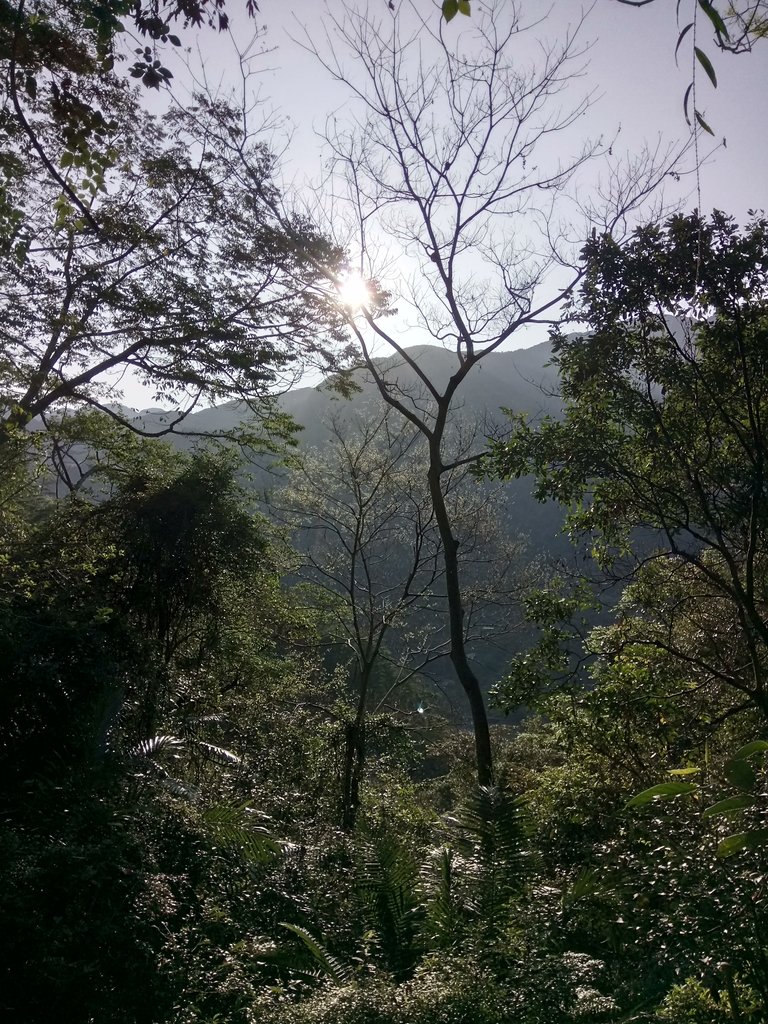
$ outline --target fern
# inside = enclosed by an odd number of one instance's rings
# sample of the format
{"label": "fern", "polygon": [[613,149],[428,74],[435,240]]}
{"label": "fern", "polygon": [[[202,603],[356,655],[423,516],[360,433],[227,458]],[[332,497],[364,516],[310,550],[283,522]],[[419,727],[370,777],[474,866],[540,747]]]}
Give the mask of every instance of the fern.
{"label": "fern", "polygon": [[413,858],[402,848],[390,839],[384,838],[367,842],[359,848],[356,887],[363,923],[374,938],[387,967],[398,981],[411,975],[421,953],[420,928],[425,912],[418,885],[419,873]]}
{"label": "fern", "polygon": [[242,760],[239,756],[230,751],[225,748],[206,742],[199,740],[195,743],[200,749],[204,751],[209,758],[214,761],[221,764],[241,764]]}
{"label": "fern", "polygon": [[455,814],[445,819],[456,847],[464,855],[466,880],[464,902],[465,909],[479,921],[484,935],[489,939],[497,936],[506,918],[510,904],[523,893],[529,872],[528,830],[523,800],[498,787],[480,787]]}
{"label": "fern", "polygon": [[246,819],[249,809],[247,805],[234,806],[221,804],[212,807],[203,812],[202,818],[215,844],[222,848],[235,851],[250,862],[263,863],[272,859],[280,850],[280,844],[264,827],[251,825]]}
{"label": "fern", "polygon": [[158,735],[141,740],[132,751],[133,756],[139,758],[145,758],[155,761],[155,759],[169,753],[174,753],[184,747],[184,742],[181,738],[170,735]]}
{"label": "fern", "polygon": [[353,971],[352,965],[342,961],[330,953],[309,931],[297,925],[281,922],[280,926],[290,931],[300,939],[325,976],[337,986],[346,985],[351,979]]}
{"label": "fern", "polygon": [[[424,930],[433,948],[447,949],[457,944],[464,933],[464,923],[459,891],[455,873],[455,853],[446,846],[439,851],[436,861],[428,861],[421,870],[423,888],[429,893]],[[437,866],[437,883],[434,883],[435,866]]]}

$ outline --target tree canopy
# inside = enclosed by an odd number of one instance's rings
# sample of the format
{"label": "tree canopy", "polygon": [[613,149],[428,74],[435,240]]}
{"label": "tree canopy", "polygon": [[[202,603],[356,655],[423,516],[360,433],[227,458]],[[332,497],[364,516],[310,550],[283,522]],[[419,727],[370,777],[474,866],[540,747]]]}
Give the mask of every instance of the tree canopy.
{"label": "tree canopy", "polygon": [[[564,419],[521,428],[514,440],[494,448],[493,460],[500,473],[538,472],[538,493],[571,504],[570,529],[588,537],[599,559],[621,574],[623,554],[644,567],[644,579],[653,571],[657,595],[665,594],[673,613],[710,637],[707,644],[698,643],[699,666],[765,708],[765,648],[768,637],[763,610],[764,553],[766,538],[766,325],[768,222],[758,216],[741,233],[731,219],[716,212],[709,221],[692,214],[640,229],[624,248],[608,236],[592,240],[585,247],[586,279],[569,312],[569,324],[586,324],[586,333],[557,334],[554,345],[566,407]],[[683,645],[668,622],[661,634],[645,639],[685,658]],[[685,596],[683,600],[674,581],[678,577]],[[650,568],[660,558],[666,567]]]}

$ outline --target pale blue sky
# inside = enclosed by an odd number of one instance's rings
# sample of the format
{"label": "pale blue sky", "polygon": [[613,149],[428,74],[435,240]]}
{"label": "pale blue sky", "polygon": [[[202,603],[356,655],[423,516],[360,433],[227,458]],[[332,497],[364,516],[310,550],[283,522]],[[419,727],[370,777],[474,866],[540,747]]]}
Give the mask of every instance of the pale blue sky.
{"label": "pale blue sky", "polygon": [[[629,147],[653,140],[661,133],[669,139],[683,136],[687,130],[682,113],[683,96],[691,75],[691,52],[687,40],[682,43],[677,68],[673,57],[677,33],[675,13],[676,0],[661,0],[638,9],[609,0],[597,0],[591,7],[576,0],[523,0],[521,11],[550,12],[546,32],[554,37],[587,10],[586,38],[593,40],[587,77],[581,84],[596,89],[598,97],[584,124],[584,134],[613,131],[621,124],[623,146]],[[702,167],[702,209],[718,206],[741,217],[748,208],[768,208],[768,40],[756,47],[753,53],[736,57],[716,51],[705,21],[699,27],[699,44],[711,58],[720,83],[715,91],[700,69],[697,84],[700,105],[719,140],[725,137],[728,144]],[[327,73],[291,40],[305,29],[316,42],[322,40],[325,5],[317,0],[262,0],[257,24],[266,26],[265,45],[275,48],[263,59],[264,71],[259,80],[264,98],[295,126],[295,144],[289,156],[311,172],[318,161],[319,142],[314,141],[312,129],[321,130],[327,115],[347,103],[345,92],[328,81]],[[206,33],[201,38],[207,71],[212,80],[228,79],[232,68],[232,54],[227,40]],[[243,43],[250,35],[251,25],[230,0],[230,10],[235,11],[234,36]],[[467,21],[458,16],[445,31],[461,34]],[[418,5],[438,18],[437,7],[429,0]],[[685,20],[686,7],[693,9],[694,0],[682,0],[681,17]],[[371,0],[371,9],[386,8],[386,0]]]}

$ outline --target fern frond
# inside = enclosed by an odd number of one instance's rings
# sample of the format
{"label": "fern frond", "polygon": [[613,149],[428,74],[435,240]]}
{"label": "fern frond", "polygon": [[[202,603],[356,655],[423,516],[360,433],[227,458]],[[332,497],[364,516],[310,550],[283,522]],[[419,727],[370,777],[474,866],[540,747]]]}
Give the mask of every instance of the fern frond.
{"label": "fern frond", "polygon": [[264,827],[250,825],[245,816],[249,809],[246,805],[237,806],[229,805],[216,805],[203,812],[202,818],[214,842],[222,848],[237,851],[248,861],[259,863],[267,862],[280,852],[280,844]]}
{"label": "fern frond", "polygon": [[324,975],[336,985],[341,986],[349,982],[352,976],[353,970],[352,965],[344,962],[333,955],[307,930],[297,925],[281,922],[280,926],[292,932],[302,941],[305,947],[320,967]]}
{"label": "fern frond", "polygon": [[418,937],[425,910],[419,891],[419,874],[417,866],[410,854],[389,839],[378,839],[364,844],[359,848],[356,887],[363,923],[374,937],[387,966],[398,981],[408,977],[415,966],[420,952]]}
{"label": "fern frond", "polygon": [[[429,936],[432,945],[440,949],[446,949],[456,944],[464,934],[462,910],[454,872],[455,853],[446,846],[440,850],[436,861],[427,862],[422,871],[423,883],[429,895],[427,904],[425,929]],[[437,880],[435,885],[434,879],[435,867],[437,871]]]}
{"label": "fern frond", "polygon": [[239,756],[230,751],[225,748],[206,742],[198,740],[196,742],[198,747],[204,751],[210,759],[218,763],[231,764],[241,764],[242,760]]}
{"label": "fern frond", "polygon": [[524,799],[498,787],[480,787],[454,814],[445,819],[456,846],[466,859],[463,869],[466,884],[463,906],[468,913],[476,918],[486,937],[491,938],[499,932],[507,915],[511,902],[523,893],[530,872],[528,866],[530,858]]}
{"label": "fern frond", "polygon": [[184,747],[184,740],[176,736],[170,735],[158,735],[156,736],[147,738],[139,742],[131,752],[133,756],[137,757],[153,759],[168,753],[172,753]]}

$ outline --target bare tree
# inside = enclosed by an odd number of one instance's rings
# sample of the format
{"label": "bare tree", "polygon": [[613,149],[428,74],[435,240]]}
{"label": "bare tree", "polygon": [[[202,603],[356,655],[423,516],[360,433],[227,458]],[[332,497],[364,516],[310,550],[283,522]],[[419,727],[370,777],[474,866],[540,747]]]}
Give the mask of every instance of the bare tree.
{"label": "bare tree", "polygon": [[[682,153],[660,147],[624,161],[613,157],[612,140],[580,141],[578,123],[591,98],[578,95],[578,80],[586,59],[578,25],[559,43],[546,43],[541,22],[527,27],[512,0],[474,6],[465,37],[443,41],[441,21],[404,2],[391,12],[376,4],[373,14],[352,4],[336,3],[325,12],[326,41],[303,40],[337,82],[347,85],[352,103],[328,123],[327,138],[332,158],[322,194],[327,204],[327,222],[350,254],[348,276],[324,267],[328,286],[340,295],[363,362],[384,400],[422,435],[428,454],[427,481],[442,552],[451,661],[471,709],[479,783],[488,785],[493,779],[491,745],[482,687],[466,655],[466,604],[459,564],[459,542],[444,491],[452,471],[477,459],[482,448],[456,451],[448,419],[463,381],[482,360],[528,326],[549,324],[581,276],[579,250],[590,231],[620,233],[625,223],[674,168]],[[439,381],[406,346],[427,338],[456,352],[455,370]],[[598,159],[605,162],[588,201],[581,198],[581,171]],[[369,287],[369,300],[354,305],[349,294],[352,266]],[[231,159],[246,177],[249,172],[240,144],[230,145]],[[387,302],[398,307],[397,317],[381,318]],[[398,382],[406,368],[416,390]]]}
{"label": "bare tree", "polygon": [[[272,515],[292,528],[298,552],[297,577],[307,583],[303,601],[321,616],[324,641],[348,653],[349,689],[354,703],[353,718],[346,723],[341,816],[343,828],[354,827],[367,754],[368,720],[385,709],[403,712],[394,696],[407,682],[450,651],[450,637],[444,621],[445,567],[433,503],[425,481],[426,453],[422,434],[385,405],[370,415],[336,416],[330,423],[327,443],[304,453],[287,486],[271,497]],[[511,630],[518,605],[522,543],[506,541],[482,513],[489,503],[497,506],[504,493],[498,486],[478,488],[465,467],[453,473],[444,490],[452,519],[461,538],[461,560],[468,582],[465,642],[489,641]]]}
{"label": "bare tree", "polygon": [[[573,144],[573,129],[590,102],[586,97],[569,98],[586,55],[577,28],[557,45],[535,40],[513,4],[483,4],[473,19],[473,47],[448,42],[415,14],[380,19],[347,6],[329,20],[328,48],[311,47],[334,78],[346,84],[360,104],[361,116],[347,126],[331,125],[327,136],[333,153],[334,191],[354,217],[362,277],[376,279],[382,271],[374,262],[382,236],[401,250],[400,260],[414,268],[397,286],[397,298],[412,315],[393,329],[365,307],[349,320],[366,364],[384,399],[423,434],[427,442],[429,491],[443,551],[451,660],[468,700],[473,721],[479,783],[492,782],[492,754],[482,687],[467,656],[464,620],[467,608],[459,570],[458,539],[446,500],[445,482],[456,465],[475,458],[480,452],[450,452],[449,413],[461,384],[475,365],[528,324],[546,323],[581,275],[571,239],[586,236],[584,213],[600,230],[614,229],[656,186],[671,166],[672,153],[645,154],[622,172],[611,162],[600,209],[593,202],[587,210],[578,201],[578,171],[610,147],[602,142],[576,143],[574,157],[562,158],[563,144]],[[456,369],[446,382],[432,381],[404,346],[415,329],[456,350]],[[426,401],[414,401],[374,357],[378,340],[385,343],[419,379]]]}
{"label": "bare tree", "polygon": [[[378,416],[331,420],[327,445],[305,453],[287,488],[270,500],[272,514],[293,529],[300,553],[297,575],[309,585],[303,597],[322,617],[325,640],[349,652],[349,685],[354,701],[353,719],[346,723],[340,822],[346,830],[354,827],[367,751],[367,726],[370,715],[381,709],[393,694],[429,662],[445,652],[445,638],[430,618],[422,615],[421,628],[410,628],[410,612],[431,608],[441,572],[440,544],[428,495],[424,493],[417,461],[412,456],[420,438],[408,423],[398,423],[387,409]],[[373,673],[384,662],[393,674],[383,696],[372,697]],[[388,645],[394,633],[399,640],[394,658]]]}

